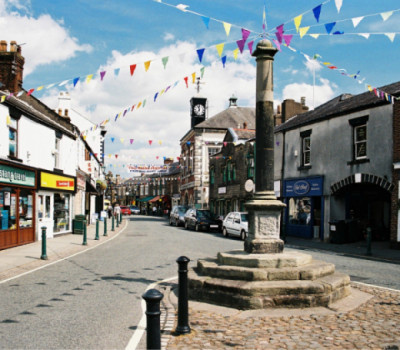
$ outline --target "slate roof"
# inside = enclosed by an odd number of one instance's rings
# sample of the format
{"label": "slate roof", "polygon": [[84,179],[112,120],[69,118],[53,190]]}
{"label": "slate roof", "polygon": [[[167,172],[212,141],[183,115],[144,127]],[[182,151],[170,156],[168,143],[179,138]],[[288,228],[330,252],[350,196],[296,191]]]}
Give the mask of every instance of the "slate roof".
{"label": "slate roof", "polygon": [[247,123],[247,127],[250,129],[255,129],[255,109],[248,107],[229,107],[223,111],[204,121],[198,124],[193,128],[198,129],[220,129],[237,128],[239,124],[242,128],[244,123]]}
{"label": "slate roof", "polygon": [[[377,107],[383,105],[391,103],[375,96],[374,92],[367,91],[367,92],[357,95],[343,94],[319,106],[313,110],[293,117],[284,123],[275,128],[275,132],[283,131],[297,128],[301,126],[311,124],[320,121],[348,114],[365,109]],[[391,95],[398,96],[400,95],[400,81],[392,84],[384,86],[378,89]]]}
{"label": "slate roof", "polygon": [[[18,97],[13,96],[5,100],[5,104],[10,105],[22,111],[25,115],[34,119],[40,122],[57,130],[59,130],[73,138],[77,138],[74,133],[75,126],[68,120],[58,115],[58,114],[32,95],[28,95],[25,93]],[[0,91],[0,95],[3,94],[7,96],[9,95],[6,92]]]}
{"label": "slate roof", "polygon": [[239,140],[247,140],[251,139],[255,137],[255,134],[256,130],[254,129],[234,129],[235,132],[238,137]]}

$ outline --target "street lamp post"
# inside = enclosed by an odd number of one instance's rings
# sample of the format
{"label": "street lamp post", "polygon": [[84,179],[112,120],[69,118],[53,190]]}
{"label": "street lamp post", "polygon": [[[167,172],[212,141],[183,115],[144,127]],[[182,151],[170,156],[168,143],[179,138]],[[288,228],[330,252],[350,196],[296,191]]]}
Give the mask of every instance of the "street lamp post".
{"label": "street lamp post", "polygon": [[257,161],[255,165],[256,179],[256,189],[253,199],[244,204],[249,214],[249,233],[244,245],[244,248],[247,253],[257,254],[270,253],[282,253],[284,246],[284,242],[279,238],[280,228],[280,218],[281,212],[285,205],[275,197],[274,188],[274,122],[273,117],[274,113],[273,106],[273,64],[274,56],[277,51],[273,46],[269,40],[263,39],[257,45],[256,49],[252,55],[256,57],[257,67],[256,92],[256,157]]}

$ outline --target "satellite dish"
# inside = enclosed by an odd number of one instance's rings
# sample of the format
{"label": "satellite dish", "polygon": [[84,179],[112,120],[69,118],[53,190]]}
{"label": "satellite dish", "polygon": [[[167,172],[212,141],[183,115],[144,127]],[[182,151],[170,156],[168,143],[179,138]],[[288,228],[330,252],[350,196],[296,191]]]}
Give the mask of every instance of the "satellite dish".
{"label": "satellite dish", "polygon": [[249,179],[245,182],[245,191],[248,192],[254,192],[254,184],[253,180]]}

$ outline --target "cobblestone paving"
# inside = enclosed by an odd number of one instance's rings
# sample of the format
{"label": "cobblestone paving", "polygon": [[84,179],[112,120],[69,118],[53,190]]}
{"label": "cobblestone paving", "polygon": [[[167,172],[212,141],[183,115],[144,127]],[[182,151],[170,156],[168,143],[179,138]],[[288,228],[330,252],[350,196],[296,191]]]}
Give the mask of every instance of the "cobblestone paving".
{"label": "cobblestone paving", "polygon": [[213,313],[195,310],[190,310],[190,324],[192,331],[190,335],[176,336],[172,335],[166,349],[224,349],[228,348],[239,349],[382,349],[391,350],[400,349],[400,292],[364,286],[352,283],[352,287],[374,295],[371,299],[359,307],[349,312],[326,315],[315,315],[296,317],[264,317],[241,319],[235,319],[235,316],[223,316]]}

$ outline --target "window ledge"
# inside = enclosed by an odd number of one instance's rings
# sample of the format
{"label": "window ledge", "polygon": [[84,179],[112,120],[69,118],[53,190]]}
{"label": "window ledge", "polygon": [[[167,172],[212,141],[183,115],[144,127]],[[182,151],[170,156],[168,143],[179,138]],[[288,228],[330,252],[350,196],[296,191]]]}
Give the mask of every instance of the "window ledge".
{"label": "window ledge", "polygon": [[347,162],[347,165],[352,165],[366,163],[370,162],[369,158],[364,158],[362,159],[355,159],[351,161]]}
{"label": "window ledge", "polygon": [[310,165],[304,165],[306,166],[302,166],[298,167],[298,170],[302,171],[303,170],[308,170],[312,168],[312,166]]}
{"label": "window ledge", "polygon": [[23,163],[23,160],[18,158],[14,156],[10,156],[9,154],[8,159],[22,163]]}
{"label": "window ledge", "polygon": [[59,174],[63,174],[63,170],[55,168],[54,168],[53,172],[54,170],[54,172]]}

